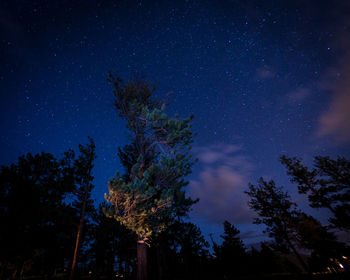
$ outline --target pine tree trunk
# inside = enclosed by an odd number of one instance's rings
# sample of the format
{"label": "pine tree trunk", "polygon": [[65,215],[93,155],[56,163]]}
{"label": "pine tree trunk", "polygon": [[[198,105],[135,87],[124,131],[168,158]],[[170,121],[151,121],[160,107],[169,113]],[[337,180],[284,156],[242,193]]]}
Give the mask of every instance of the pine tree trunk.
{"label": "pine tree trunk", "polygon": [[139,239],[137,242],[137,280],[147,280],[147,246],[144,239]]}
{"label": "pine tree trunk", "polygon": [[75,269],[78,257],[78,253],[79,249],[81,236],[83,228],[84,223],[84,219],[86,208],[86,202],[88,193],[87,186],[86,189],[83,203],[81,211],[81,214],[79,226],[76,241],[75,248],[72,265],[70,276],[70,280],[72,280],[74,279]]}
{"label": "pine tree trunk", "polygon": [[82,227],[82,223],[80,222],[78,231],[76,241],[74,254],[73,259],[70,275],[70,278],[68,279],[72,280],[74,279],[75,269],[78,255],[78,251],[80,240],[81,233]]}

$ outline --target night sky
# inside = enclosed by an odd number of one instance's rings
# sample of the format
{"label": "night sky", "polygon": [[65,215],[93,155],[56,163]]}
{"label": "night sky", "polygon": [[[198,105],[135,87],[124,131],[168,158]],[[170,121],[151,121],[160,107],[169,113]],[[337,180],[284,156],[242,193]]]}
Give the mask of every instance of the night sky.
{"label": "night sky", "polygon": [[[274,179],[292,193],[301,208],[308,210],[304,197],[297,196],[278,160],[281,154],[302,157],[309,165],[314,155],[345,156],[349,158],[350,128],[350,1],[323,1],[319,0],[299,1],[226,1],[222,0],[200,1],[135,1],[131,0],[97,1],[52,0],[34,1],[0,0],[0,123],[1,127],[0,148],[0,165],[8,165],[27,152],[36,153],[43,151],[59,156],[69,148],[77,149],[79,143],[87,143],[89,135],[95,140],[98,158],[95,163],[93,198],[102,203],[108,180],[122,168],[117,157],[117,147],[129,143],[125,123],[119,118],[113,105],[112,87],[106,80],[109,69],[126,80],[136,73],[143,75],[156,83],[158,97],[173,91],[173,103],[168,107],[170,115],[177,113],[184,118],[194,113],[194,129],[197,133],[193,150],[199,161],[189,178],[188,195],[201,198],[191,214],[191,220],[200,226],[205,235],[212,233],[217,237],[222,231],[222,222],[226,219],[238,227],[246,244],[262,239],[260,228],[252,225],[254,214],[248,209],[246,196],[243,192],[249,182],[255,183],[260,176]],[[326,217],[325,213],[313,211],[317,217]]]}

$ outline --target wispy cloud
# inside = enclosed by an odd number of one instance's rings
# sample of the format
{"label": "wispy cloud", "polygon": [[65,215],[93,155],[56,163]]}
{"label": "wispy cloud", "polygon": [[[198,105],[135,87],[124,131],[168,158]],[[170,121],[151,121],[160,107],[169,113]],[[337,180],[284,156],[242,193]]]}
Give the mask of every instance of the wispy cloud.
{"label": "wispy cloud", "polygon": [[328,136],[339,142],[345,142],[350,141],[350,51],[344,59],[338,71],[335,70],[331,71],[323,81],[322,86],[331,93],[330,104],[328,109],[321,114],[319,118],[319,123],[317,133],[318,138]]}
{"label": "wispy cloud", "polygon": [[290,102],[293,103],[298,103],[303,101],[310,96],[311,92],[311,89],[307,87],[299,87],[292,91],[287,94],[287,96]]}
{"label": "wispy cloud", "polygon": [[202,147],[195,149],[196,154],[199,159],[201,170],[197,179],[190,182],[190,197],[197,198],[201,199],[194,207],[193,215],[203,219],[207,222],[221,224],[225,220],[238,224],[251,223],[253,214],[247,204],[248,199],[245,192],[253,166],[246,157],[242,155],[242,148],[238,146],[222,144],[223,145],[214,145],[206,147]]}
{"label": "wispy cloud", "polygon": [[276,74],[274,70],[267,66],[265,66],[258,69],[256,75],[258,79],[263,80],[269,79],[275,77]]}
{"label": "wispy cloud", "polygon": [[341,11],[339,8],[335,14],[332,29],[336,31],[333,41],[332,51],[338,55],[337,60],[338,62],[333,65],[323,77],[320,83],[321,88],[330,94],[330,102],[328,108],[320,114],[318,121],[318,128],[316,133],[318,137],[328,137],[338,143],[350,142],[350,40],[348,32],[350,25],[350,19],[348,13],[350,6],[350,1],[343,1]]}

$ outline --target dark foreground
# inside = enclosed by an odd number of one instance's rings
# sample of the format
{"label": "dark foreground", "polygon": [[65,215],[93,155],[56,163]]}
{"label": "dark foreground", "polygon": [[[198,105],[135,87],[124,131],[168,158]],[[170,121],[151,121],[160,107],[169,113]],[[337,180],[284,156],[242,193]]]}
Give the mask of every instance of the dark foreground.
{"label": "dark foreground", "polygon": [[[350,279],[350,272],[343,272],[345,273],[321,274],[285,274],[274,274],[242,276],[238,276],[234,278],[228,279],[224,280],[279,280],[277,279],[286,280],[345,280]],[[116,277],[97,277],[93,275],[87,275],[80,277],[76,277],[76,280],[96,280],[98,279],[109,280],[121,279],[134,280],[130,278]],[[58,276],[49,279],[62,280],[69,279],[69,275],[56,275]],[[22,279],[45,280],[49,278],[38,276],[40,277],[32,276],[30,277],[25,277]],[[173,278],[169,279],[165,278],[157,280],[188,280],[191,278]],[[218,280],[222,280],[213,276],[206,278],[202,278],[199,280],[207,280],[211,279]]]}

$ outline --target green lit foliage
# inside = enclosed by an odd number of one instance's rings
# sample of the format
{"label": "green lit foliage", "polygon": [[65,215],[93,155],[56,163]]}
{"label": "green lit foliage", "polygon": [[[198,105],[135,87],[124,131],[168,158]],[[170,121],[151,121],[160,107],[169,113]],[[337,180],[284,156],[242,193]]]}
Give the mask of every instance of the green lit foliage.
{"label": "green lit foliage", "polygon": [[152,234],[161,232],[168,226],[172,217],[181,211],[186,213],[186,209],[194,202],[185,197],[184,187],[188,184],[184,179],[191,171],[193,163],[190,152],[192,140],[191,123],[193,117],[186,119],[170,118],[165,111],[167,102],[154,99],[152,95],[155,89],[147,83],[136,78],[124,84],[121,79],[115,79],[111,74],[108,80],[114,85],[115,106],[126,123],[132,143],[119,150],[119,155],[123,164],[127,170],[127,174],[121,176],[119,172],[108,182],[109,194],[104,196],[111,206],[105,208],[107,215],[114,218],[129,229],[135,232],[140,239],[147,240]]}

